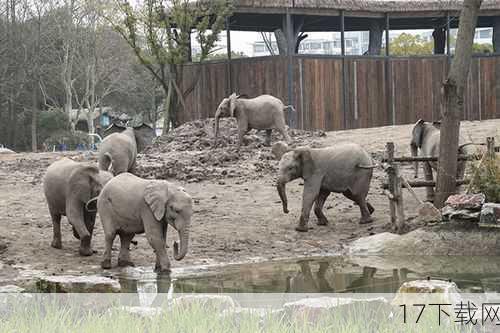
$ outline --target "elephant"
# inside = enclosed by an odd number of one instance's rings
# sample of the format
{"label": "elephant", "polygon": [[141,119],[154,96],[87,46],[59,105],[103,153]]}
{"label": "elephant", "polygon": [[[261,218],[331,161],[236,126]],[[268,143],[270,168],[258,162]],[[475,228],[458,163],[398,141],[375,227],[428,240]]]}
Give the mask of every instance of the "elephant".
{"label": "elephant", "polygon": [[244,98],[233,93],[228,98],[224,98],[218,107],[215,114],[215,145],[217,144],[217,140],[219,129],[219,123],[220,117],[236,117],[238,125],[238,141],[237,148],[239,149],[242,143],[243,138],[246,133],[252,129],[265,130],[266,134],[265,145],[269,146],[271,141],[271,135],[272,129],[277,129],[282,135],[285,140],[290,143],[291,139],[287,132],[284,111],[290,108],[293,110],[293,106],[285,106],[281,100],[271,95],[263,95],[253,98]]}
{"label": "elephant", "polygon": [[[414,158],[418,155],[428,157],[439,157],[440,135],[440,122],[427,122],[421,119],[419,119],[414,126],[412,132],[412,136],[410,144],[411,154]],[[423,162],[424,175],[426,180],[433,181],[434,179],[432,168],[437,172],[437,162]],[[466,143],[460,142],[458,154],[472,154],[471,143]],[[456,178],[463,179],[466,165],[465,161],[458,161]],[[434,202],[434,189],[431,187],[426,187],[426,200],[430,202]],[[418,178],[419,162],[414,162],[414,177]]]}
{"label": "elephant", "polygon": [[375,210],[366,199],[370,186],[374,165],[371,157],[360,145],[353,143],[344,143],[325,148],[314,149],[307,147],[301,147],[288,151],[281,156],[278,174],[277,189],[282,202],[284,214],[288,212],[285,184],[297,178],[303,178],[304,186],[301,216],[296,230],[302,232],[308,231],[308,223],[310,211],[314,202],[315,206],[314,212],[318,219],[318,225],[327,225],[328,221],[322,210],[328,195],[332,192],[341,193],[359,206],[361,213],[360,224],[373,222],[371,215]]}
{"label": "elephant", "polygon": [[111,268],[111,251],[113,242],[117,234],[120,236],[121,248],[118,260],[118,266],[126,266],[133,265],[130,259],[129,245],[135,234],[145,233],[149,243],[156,253],[156,261],[155,270],[167,273],[170,269],[170,264],[166,251],[166,232],[169,224],[179,233],[180,249],[177,242],[173,243],[174,256],[175,260],[182,260],[187,253],[191,219],[193,210],[191,196],[182,188],[163,180],[146,180],[129,173],[122,173],[107,183],[97,201],[97,205],[105,236],[105,250],[101,266],[105,269]]}
{"label": "elephant", "polygon": [[122,132],[115,132],[105,137],[100,146],[98,158],[99,168],[102,170],[108,170],[111,163],[113,167],[111,171],[115,175],[125,172],[134,172],[137,154],[150,144],[155,136],[154,131],[148,126],[144,124],[136,127],[121,127],[116,124],[112,126],[122,130]]}
{"label": "elephant", "polygon": [[96,215],[95,210],[90,209],[89,204],[96,200],[102,188],[113,176],[110,172],[99,170],[97,166],[76,162],[68,158],[63,158],[51,164],[48,168],[43,180],[43,187],[53,225],[53,238],[51,246],[58,249],[62,248],[60,224],[61,216],[65,215],[73,228],[73,233],[76,238],[80,240],[79,254],[83,256],[92,256],[91,241]]}

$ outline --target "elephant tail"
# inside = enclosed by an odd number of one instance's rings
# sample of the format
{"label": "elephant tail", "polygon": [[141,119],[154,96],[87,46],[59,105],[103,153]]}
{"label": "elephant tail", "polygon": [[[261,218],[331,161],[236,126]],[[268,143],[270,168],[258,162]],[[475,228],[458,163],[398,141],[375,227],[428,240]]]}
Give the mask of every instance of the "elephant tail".
{"label": "elephant tail", "polygon": [[379,166],[379,165],[376,164],[372,165],[365,165],[359,164],[355,166],[362,169],[373,169]]}
{"label": "elephant tail", "polygon": [[114,173],[113,166],[113,160],[112,156],[109,152],[105,152],[103,155],[104,157],[104,161],[103,165],[105,170],[110,172],[113,173]]}

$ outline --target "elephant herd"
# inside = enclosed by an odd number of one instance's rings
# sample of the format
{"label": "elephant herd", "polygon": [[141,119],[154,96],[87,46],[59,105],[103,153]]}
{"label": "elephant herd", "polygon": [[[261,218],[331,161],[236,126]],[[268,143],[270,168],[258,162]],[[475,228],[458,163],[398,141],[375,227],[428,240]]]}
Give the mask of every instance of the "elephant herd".
{"label": "elephant herd", "polygon": [[[92,256],[91,240],[97,211],[100,216],[105,238],[105,249],[101,266],[106,269],[111,268],[111,250],[114,239],[119,235],[121,245],[118,258],[118,266],[132,265],[129,253],[129,245],[136,234],[144,233],[156,256],[155,271],[166,272],[170,271],[170,264],[166,251],[166,236],[168,224],[178,232],[180,243],[173,242],[174,259],[181,260],[187,254],[193,207],[192,198],[183,188],[167,181],[144,179],[134,175],[138,148],[142,144],[140,135],[132,128],[127,128],[123,131],[106,136],[101,145],[98,156],[98,166],[86,163],[79,163],[65,157],[50,165],[43,180],[43,187],[53,225],[53,238],[51,246],[58,249],[62,247],[60,222],[62,216],[66,216],[73,229],[73,236],[80,240],[79,254],[83,256]],[[289,148],[287,144],[281,142],[276,144],[282,148],[275,155],[280,160],[277,178],[277,190],[282,202],[284,214],[289,212],[285,184],[300,177],[304,180],[302,207],[299,222],[295,229],[302,232],[308,231],[308,220],[313,205],[318,225],[327,225],[328,221],[322,210],[325,202],[331,192],[340,193],[357,204],[361,213],[360,223],[371,223],[374,209],[366,199],[375,165],[369,153],[356,143],[337,144],[326,148],[313,149],[308,147]],[[270,144],[271,129],[280,131],[285,141],[292,142],[285,127],[285,112],[289,107],[273,96],[264,95],[251,99],[233,94],[221,102],[215,114],[215,139],[219,133],[219,118],[225,116],[237,117],[239,136],[238,149],[246,132],[253,128],[266,130],[266,144]],[[419,121],[413,130],[412,149],[427,149],[432,131],[426,127],[435,125]]]}

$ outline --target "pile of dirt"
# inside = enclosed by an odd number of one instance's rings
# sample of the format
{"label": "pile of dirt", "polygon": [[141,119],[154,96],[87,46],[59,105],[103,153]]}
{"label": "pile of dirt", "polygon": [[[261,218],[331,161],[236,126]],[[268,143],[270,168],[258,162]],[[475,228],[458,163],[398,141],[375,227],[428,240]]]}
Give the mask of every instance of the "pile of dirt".
{"label": "pile of dirt", "polygon": [[[271,147],[264,146],[265,136],[265,131],[258,132],[253,130],[246,135],[239,153],[236,148],[238,139],[236,121],[232,119],[220,119],[220,129],[216,147],[214,147],[215,140],[214,131],[214,118],[186,123],[175,129],[166,135],[160,137],[138,157],[137,172],[141,177],[148,178],[165,179],[174,178],[181,181],[196,182],[209,179],[234,178],[253,178],[261,175],[275,173],[278,163],[271,153]],[[288,131],[293,141],[292,146],[308,145],[314,147],[322,146],[315,140],[326,135],[324,131],[306,131],[293,129]],[[283,139],[277,131],[272,132],[272,143]]]}

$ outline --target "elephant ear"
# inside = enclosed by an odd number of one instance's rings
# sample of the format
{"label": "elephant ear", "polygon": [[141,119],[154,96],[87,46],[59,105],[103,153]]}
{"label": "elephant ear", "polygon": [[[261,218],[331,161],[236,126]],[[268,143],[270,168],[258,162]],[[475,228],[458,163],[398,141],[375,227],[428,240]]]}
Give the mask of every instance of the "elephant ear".
{"label": "elephant ear", "polygon": [[162,181],[153,181],[145,187],[144,196],[145,201],[148,205],[152,211],[154,216],[157,221],[161,221],[165,214],[165,209],[168,198],[168,187],[166,182]]}
{"label": "elephant ear", "polygon": [[413,129],[412,134],[412,139],[411,144],[419,148],[422,146],[424,127],[425,122],[423,119],[419,119],[416,123]]}
{"label": "elephant ear", "polygon": [[96,188],[100,186],[99,170],[96,166],[83,164],[73,170],[70,175],[67,183],[68,187],[68,193],[70,193],[81,201],[88,201],[92,195],[96,195],[98,193],[91,193],[96,192]]}
{"label": "elephant ear", "polygon": [[305,179],[309,178],[314,172],[314,164],[313,160],[311,156],[311,152],[309,148],[299,148],[295,150],[295,155],[294,153],[296,160],[300,163],[302,170],[302,178]]}
{"label": "elephant ear", "polygon": [[234,117],[234,114],[236,106],[236,99],[238,98],[235,92],[229,96],[229,112],[231,117]]}

